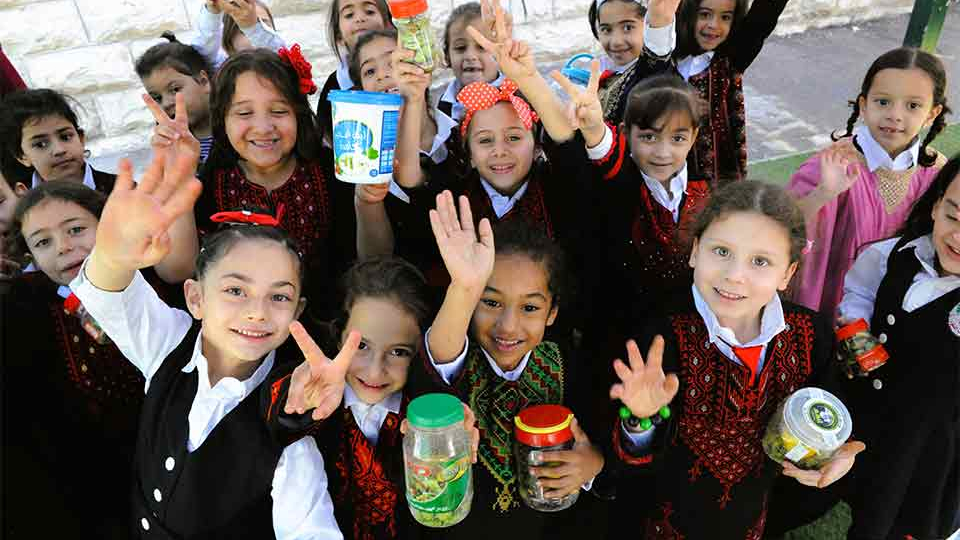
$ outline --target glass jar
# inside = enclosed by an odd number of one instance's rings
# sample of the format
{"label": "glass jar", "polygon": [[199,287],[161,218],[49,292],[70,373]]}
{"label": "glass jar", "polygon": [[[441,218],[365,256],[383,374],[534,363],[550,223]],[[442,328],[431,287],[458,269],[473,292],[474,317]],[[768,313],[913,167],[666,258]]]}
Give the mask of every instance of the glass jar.
{"label": "glass jar", "polygon": [[819,469],[849,437],[852,431],[852,419],[845,405],[831,393],[817,388],[808,387],[796,391],[781,403],[769,422],[762,443],[765,453],[778,464],[787,459],[803,469]]}
{"label": "glass jar", "polygon": [[848,378],[856,376],[865,377],[872,371],[882,366],[889,359],[889,355],[879,340],[870,333],[867,322],[862,318],[836,330],[836,336],[840,342],[838,350],[838,357]]}
{"label": "glass jar", "polygon": [[463,424],[464,416],[463,405],[456,397],[446,394],[435,393],[425,395],[411,401],[407,409],[407,418],[410,428],[403,441],[405,469],[406,498],[411,512],[416,521],[428,527],[449,527],[462,521],[470,511],[473,494],[471,462],[471,439]]}
{"label": "glass jar", "polygon": [[75,294],[71,293],[64,301],[64,311],[69,315],[73,315],[79,319],[84,330],[99,344],[104,345],[110,343],[110,339],[93,317],[86,311],[79,299]]}
{"label": "glass jar", "polygon": [[523,409],[515,419],[515,455],[517,472],[518,490],[524,503],[532,509],[544,512],[553,512],[563,510],[573,505],[578,500],[579,490],[562,498],[548,498],[538,480],[530,471],[530,467],[548,467],[560,465],[560,463],[542,462],[540,456],[542,452],[571,450],[574,446],[575,442],[570,425],[574,416],[569,409],[560,405],[539,405]]}
{"label": "glass jar", "polygon": [[420,67],[427,73],[431,72],[436,68],[434,41],[427,4],[426,0],[389,0],[388,4],[398,33],[398,40],[402,47],[415,52],[412,62]]}

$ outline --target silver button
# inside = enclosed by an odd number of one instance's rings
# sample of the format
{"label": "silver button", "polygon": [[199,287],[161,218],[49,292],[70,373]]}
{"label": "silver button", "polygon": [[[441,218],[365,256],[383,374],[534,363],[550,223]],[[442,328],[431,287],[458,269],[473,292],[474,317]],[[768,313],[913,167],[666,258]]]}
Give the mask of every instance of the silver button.
{"label": "silver button", "polygon": [[167,471],[173,471],[173,470],[175,466],[175,461],[173,457],[167,457],[165,461],[165,467]]}
{"label": "silver button", "polygon": [[150,528],[150,524],[147,518],[142,518],[141,521],[141,527],[142,527],[144,531],[148,531]]}
{"label": "silver button", "polygon": [[162,500],[162,494],[160,490],[159,489],[155,489],[153,493],[154,498],[157,502],[161,502]]}
{"label": "silver button", "polygon": [[881,333],[878,337],[878,341],[882,344],[885,344],[887,341],[887,336],[885,333]]}
{"label": "silver button", "polygon": [[889,325],[893,325],[896,323],[896,319],[894,315],[889,313],[886,319]]}
{"label": "silver button", "polygon": [[881,390],[883,386],[882,380],[878,379],[874,379],[873,381],[873,385],[874,389],[879,390]]}

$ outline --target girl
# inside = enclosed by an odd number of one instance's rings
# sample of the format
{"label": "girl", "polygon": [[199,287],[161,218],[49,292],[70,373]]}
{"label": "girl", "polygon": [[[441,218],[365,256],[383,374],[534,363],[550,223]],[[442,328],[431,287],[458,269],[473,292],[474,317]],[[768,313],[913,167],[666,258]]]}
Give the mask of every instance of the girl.
{"label": "girl", "polygon": [[199,141],[201,146],[201,163],[206,161],[213,143],[210,115],[210,95],[212,87],[210,76],[213,72],[211,66],[197,50],[178,41],[172,33],[165,33],[163,37],[170,42],[156,45],[147,50],[136,62],[135,68],[149,96],[172,118],[175,113],[176,94],[184,94],[188,112],[191,120],[190,131]]}
{"label": "girl", "polygon": [[[315,119],[303,91],[309,91],[312,80],[309,64],[300,56],[298,45],[290,51],[282,50],[283,57],[263,50],[241,52],[224,63],[217,75],[211,100],[214,146],[202,172],[205,189],[196,206],[197,223],[202,235],[212,231],[207,217],[217,212],[252,205],[269,209],[302,251],[310,273],[319,284],[335,282],[334,277],[353,260],[355,251],[353,185],[334,181],[332,154],[320,142]],[[318,302],[312,307],[321,309],[333,307]],[[332,295],[321,295],[317,298],[331,299]],[[314,296],[309,289],[306,297]]]}
{"label": "girl", "polygon": [[747,0],[684,0],[680,14],[679,41],[675,56],[678,73],[699,91],[700,96],[708,105],[709,115],[699,133],[690,161],[697,175],[706,177],[714,186],[745,178],[747,158],[746,129],[742,76],[760,52],[765,40],[773,31],[788,0],[768,0],[756,2],[747,13]]}
{"label": "girl", "polygon": [[[918,49],[900,48],[881,55],[869,68],[843,138],[825,151],[807,160],[792,177],[788,188],[796,197],[807,219],[808,237],[813,243],[813,250],[806,260],[794,297],[795,301],[832,317],[841,298],[843,277],[861,246],[891,235],[901,227],[910,209],[926,190],[945,159],[928,146],[945,126],[945,117],[949,111],[946,99],[946,75],[943,64],[934,56]],[[928,127],[930,132],[920,141],[921,131]],[[863,126],[854,127],[862,112]]]}
{"label": "girl", "polygon": [[266,48],[276,52],[287,46],[284,41],[276,32],[276,28],[272,14],[266,4],[257,0],[205,0],[195,24],[197,32],[191,44],[207,61],[216,71],[231,56],[241,51],[253,48]]}
{"label": "girl", "polygon": [[[461,523],[447,529],[422,531],[424,537],[459,538],[484,538],[493,530],[508,530],[517,537],[534,538],[560,537],[569,538],[584,537],[583,525],[587,512],[601,510],[599,503],[584,495],[572,508],[552,515],[531,510],[520,503],[513,460],[513,417],[526,407],[541,404],[566,404],[583,419],[590,415],[585,385],[576,385],[575,366],[569,347],[543,340],[546,329],[554,323],[564,297],[565,274],[562,253],[557,245],[539,231],[522,223],[504,223],[498,226],[496,247],[489,219],[483,218],[476,230],[468,199],[461,196],[459,220],[452,194],[446,192],[437,197],[437,209],[430,212],[431,225],[451,279],[445,299],[426,337],[427,351],[426,371],[437,386],[457,394],[475,412],[480,433],[479,458],[483,466],[474,469],[474,500],[470,514]],[[591,485],[604,466],[603,456],[575,421],[572,427],[577,441],[572,451],[543,453],[543,461],[557,463],[556,470],[548,467],[532,471],[549,496],[562,497]]]}
{"label": "girl", "polygon": [[0,164],[4,176],[16,182],[16,189],[20,194],[45,181],[62,180],[80,183],[106,194],[111,191],[116,175],[95,170],[86,162],[87,154],[85,147],[84,131],[79,126],[78,119],[66,96],[50,89],[32,89],[14,93],[5,97],[0,112],[0,140],[3,146]]}
{"label": "girl", "polygon": [[613,432],[614,449],[627,476],[645,470],[649,475],[641,492],[635,484],[621,482],[618,499],[623,498],[631,509],[641,509],[643,538],[689,538],[760,539],[763,533],[768,493],[780,471],[807,485],[825,487],[846,473],[853,464],[855,454],[864,449],[863,443],[848,441],[820,471],[802,471],[786,461],[780,467],[765,456],[761,443],[762,434],[779,403],[794,391],[823,379],[832,356],[833,335],[825,320],[805,308],[782,302],[777,292],[785,289],[796,269],[805,243],[803,215],[784,190],[765,183],[745,181],[724,187],[716,193],[697,220],[689,262],[694,271],[693,286],[644,331],[639,342],[649,348],[645,362],[635,341],[627,342],[629,366],[619,359],[613,365],[619,382],[610,388],[610,399],[619,399],[635,418],[649,418],[668,404],[671,412],[667,423],[645,430],[633,422],[619,422]]}
{"label": "girl", "polygon": [[[892,358],[867,378],[856,378],[842,383],[846,396],[845,402],[856,419],[856,432],[870,448],[856,468],[847,497],[852,509],[853,521],[849,539],[877,538],[944,539],[960,527],[960,427],[957,423],[960,339],[960,208],[960,155],[948,162],[914,206],[900,236],[871,244],[857,257],[844,282],[844,297],[838,309],[845,323],[860,318],[870,321],[871,332],[881,340]],[[897,401],[900,396],[910,396],[910,406],[905,408]]]}
{"label": "girl", "polygon": [[[144,378],[135,368],[124,361],[118,346],[85,329],[81,319],[64,311],[72,292],[68,285],[93,247],[105,199],[103,194],[74,182],[50,181],[30,190],[18,201],[13,219],[14,235],[37,269],[11,281],[3,297],[3,334],[3,373],[9,383],[4,386],[4,440],[8,441],[4,458],[4,492],[18,494],[7,498],[4,530],[13,537],[57,537],[76,534],[78,530],[99,538],[126,538],[129,517],[128,492],[131,479],[127,472],[132,466]],[[147,281],[162,294],[168,290],[160,280],[176,281],[171,257],[144,271]],[[39,505],[47,510],[47,520],[34,520]],[[50,399],[35,399],[39,390]],[[16,380],[30,384],[11,384]]]}
{"label": "girl", "polygon": [[454,8],[447,21],[444,31],[443,49],[445,60],[453,72],[454,80],[447,84],[437,104],[437,110],[457,123],[463,120],[465,110],[462,104],[455,98],[462,88],[473,82],[485,82],[497,87],[503,81],[496,60],[468,32],[469,27],[482,28],[487,38],[493,38],[492,29],[485,23],[482,6],[479,2],[468,2]]}
{"label": "girl", "polygon": [[[228,212],[216,217],[227,226],[207,237],[196,263],[196,278],[183,284],[189,313],[167,306],[145,284],[138,269],[149,265],[168,251],[167,230],[173,220],[188,213],[202,186],[193,176],[199,153],[196,141],[157,154],[134,190],[130,162],[122,161],[116,189],[107,203],[95,246],[71,285],[86,308],[145,378],[147,384],[134,469],[133,525],[140,537],[219,537],[340,538],[327,491],[322,459],[312,439],[306,438],[285,447],[272,441],[259,413],[260,389],[277,356],[276,350],[292,332],[304,332],[295,321],[304,308],[301,287],[305,270],[293,241],[277,227],[275,218],[248,212]],[[360,335],[352,334],[342,350],[345,357],[354,354]],[[181,141],[190,133],[180,125]],[[243,441],[243,451],[238,452],[237,441]]]}

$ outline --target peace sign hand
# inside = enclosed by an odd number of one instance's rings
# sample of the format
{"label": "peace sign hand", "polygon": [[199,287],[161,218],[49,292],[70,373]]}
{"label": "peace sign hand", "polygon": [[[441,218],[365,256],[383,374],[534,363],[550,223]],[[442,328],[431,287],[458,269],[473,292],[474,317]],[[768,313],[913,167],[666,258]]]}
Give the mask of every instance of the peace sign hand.
{"label": "peace sign hand", "polygon": [[471,25],[467,30],[473,39],[487,52],[494,56],[505,76],[519,83],[522,79],[537,75],[537,71],[532,50],[525,42],[517,41],[512,38],[512,25],[508,27],[508,16],[499,4],[499,0],[493,0],[493,6],[490,5],[490,0],[483,0],[487,5],[487,10],[495,13],[493,37],[492,41],[476,28]]}
{"label": "peace sign hand", "polygon": [[183,93],[177,93],[175,99],[175,113],[172,119],[152,97],[147,94],[142,94],[143,101],[151,112],[157,124],[150,142],[155,154],[159,154],[163,159],[165,164],[169,165],[181,156],[185,159],[193,159],[195,171],[200,157],[200,144],[189,129],[189,118]]}
{"label": "peace sign hand", "polygon": [[591,63],[591,75],[587,87],[583,88],[573,83],[559,71],[552,71],[551,76],[570,97],[570,108],[569,113],[571,126],[582,131],[586,139],[591,139],[590,135],[597,135],[597,144],[602,138],[606,128],[602,106],[599,97],[600,61],[594,59]]}
{"label": "peace sign hand", "polygon": [[627,346],[629,367],[620,359],[614,360],[614,369],[621,382],[613,385],[610,390],[610,399],[618,399],[628,407],[633,415],[640,418],[647,418],[658,412],[661,407],[670,403],[679,389],[679,380],[675,374],[665,375],[662,368],[662,359],[664,347],[664,339],[659,335],[654,338],[647,355],[647,361],[644,362],[637,345],[633,340],[628,341]]}
{"label": "peace sign hand", "polygon": [[296,368],[291,376],[290,387],[284,410],[287,414],[303,414],[308,410],[313,409],[312,416],[313,420],[322,420],[330,416],[339,406],[344,393],[346,373],[361,341],[361,333],[354,331],[349,334],[340,351],[332,361],[326,356],[300,323],[296,321],[290,324],[290,332],[305,357],[305,361]]}

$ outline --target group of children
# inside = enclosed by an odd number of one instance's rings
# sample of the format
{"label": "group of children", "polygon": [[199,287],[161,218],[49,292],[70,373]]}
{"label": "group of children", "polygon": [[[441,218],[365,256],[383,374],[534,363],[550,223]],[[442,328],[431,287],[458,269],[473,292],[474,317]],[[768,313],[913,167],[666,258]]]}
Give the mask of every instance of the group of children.
{"label": "group of children", "polygon": [[[960,527],[960,155],[948,161],[931,146],[947,121],[946,71],[935,55],[904,47],[883,54],[869,67],[844,133],[800,167],[786,189],[747,179],[743,75],[777,24],[783,0],[622,0],[592,0],[587,19],[607,57],[593,63],[586,87],[552,73],[566,100],[541,75],[529,45],[512,37],[512,21],[495,0],[455,7],[442,34],[442,52],[455,78],[432,99],[430,77],[399,44],[386,0],[332,0],[327,34],[341,66],[325,80],[316,111],[306,97],[317,91],[308,60],[279,37],[269,10],[254,0],[205,0],[193,44],[169,40],[146,51],[135,64],[154,120],[152,161],[138,180],[125,160],[115,176],[91,168],[72,100],[50,89],[20,90],[0,99],[0,224],[3,234],[4,531],[11,539],[74,534],[99,538],[483,538],[491,535],[575,538],[632,534],[649,539],[774,537],[812,520],[842,498],[853,510],[849,539],[943,539]],[[402,444],[409,401],[428,392],[446,392],[462,400],[475,451],[473,507],[465,521],[448,528],[423,527],[407,510]],[[335,179],[330,91],[392,92],[402,96],[393,182],[350,185]],[[828,389],[842,399],[853,415],[854,435],[817,471],[766,458],[760,440],[779,403],[808,385]],[[551,498],[585,491],[573,507],[553,514],[531,510],[520,500],[513,420],[525,407],[560,403],[574,412],[572,450],[545,453],[531,474]],[[862,317],[890,353],[891,360],[868,377],[840,377],[834,328]]]}

